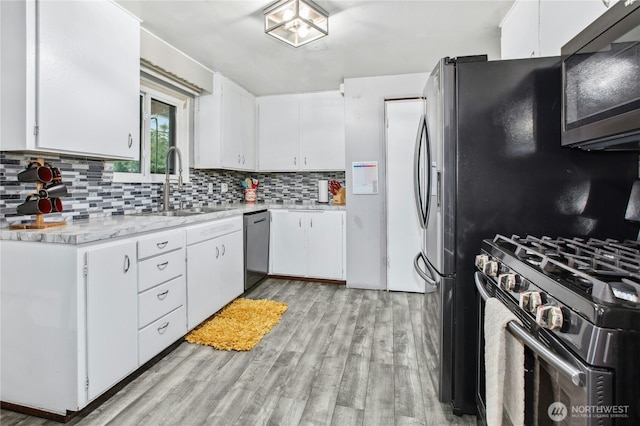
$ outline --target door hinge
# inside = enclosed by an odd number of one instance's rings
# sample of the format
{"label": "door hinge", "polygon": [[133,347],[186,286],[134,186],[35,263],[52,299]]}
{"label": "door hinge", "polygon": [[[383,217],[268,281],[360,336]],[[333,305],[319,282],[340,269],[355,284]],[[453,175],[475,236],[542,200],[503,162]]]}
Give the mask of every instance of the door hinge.
{"label": "door hinge", "polygon": [[39,134],[39,125],[35,124],[33,128],[33,132],[34,136],[40,135]]}
{"label": "door hinge", "polygon": [[86,277],[88,274],[88,266],[86,263],[83,267],[83,275]]}

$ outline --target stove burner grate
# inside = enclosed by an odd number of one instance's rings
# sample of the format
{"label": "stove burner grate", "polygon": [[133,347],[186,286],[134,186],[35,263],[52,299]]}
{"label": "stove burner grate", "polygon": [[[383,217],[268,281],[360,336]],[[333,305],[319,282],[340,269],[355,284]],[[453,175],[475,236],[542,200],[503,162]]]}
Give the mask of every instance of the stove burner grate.
{"label": "stove burner grate", "polygon": [[514,235],[510,238],[497,235],[494,242],[526,263],[540,270],[553,279],[579,293],[588,295],[596,301],[612,303],[640,303],[640,243],[633,241],[624,241],[591,239],[587,241],[579,238],[568,239],[564,238],[554,239],[547,237],[540,238],[529,236],[522,238]]}

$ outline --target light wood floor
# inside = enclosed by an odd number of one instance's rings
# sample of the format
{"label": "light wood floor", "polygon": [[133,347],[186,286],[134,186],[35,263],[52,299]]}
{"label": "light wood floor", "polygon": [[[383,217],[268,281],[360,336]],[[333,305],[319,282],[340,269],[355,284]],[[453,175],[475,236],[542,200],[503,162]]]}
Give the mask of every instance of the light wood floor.
{"label": "light wood floor", "polygon": [[[287,303],[289,307],[279,324],[250,352],[227,352],[184,342],[173,351],[84,418],[74,418],[68,425],[278,425],[365,425],[475,425],[475,416],[456,417],[446,404],[439,403],[427,369],[430,364],[422,348],[422,295],[416,294],[348,289],[343,285],[268,279],[244,297],[253,298],[268,298]],[[0,416],[0,425],[58,425],[50,421],[2,410]]]}

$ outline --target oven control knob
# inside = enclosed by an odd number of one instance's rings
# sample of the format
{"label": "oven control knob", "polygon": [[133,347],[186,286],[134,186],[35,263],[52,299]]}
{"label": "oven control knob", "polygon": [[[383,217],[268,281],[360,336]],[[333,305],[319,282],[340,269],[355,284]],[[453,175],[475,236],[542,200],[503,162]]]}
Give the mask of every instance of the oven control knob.
{"label": "oven control knob", "polygon": [[564,323],[563,313],[560,307],[552,306],[546,306],[542,305],[544,306],[539,306],[536,315],[536,322],[542,327],[547,328],[553,330],[561,329]]}
{"label": "oven control knob", "polygon": [[524,292],[520,293],[520,297],[519,306],[524,309],[532,313],[536,313],[537,308],[542,304],[542,297],[540,292],[531,291],[533,292]]}
{"label": "oven control knob", "polygon": [[483,267],[483,271],[487,276],[496,277],[498,274],[499,266],[498,262],[494,261],[490,261],[485,263]]}
{"label": "oven control knob", "polygon": [[476,255],[475,260],[475,266],[481,270],[484,270],[484,266],[489,260],[489,256],[485,254],[479,254],[481,255]]}
{"label": "oven control knob", "polygon": [[506,291],[516,291],[517,287],[519,287],[518,282],[519,281],[516,276],[516,274],[509,273],[505,273],[498,276],[498,287]]}

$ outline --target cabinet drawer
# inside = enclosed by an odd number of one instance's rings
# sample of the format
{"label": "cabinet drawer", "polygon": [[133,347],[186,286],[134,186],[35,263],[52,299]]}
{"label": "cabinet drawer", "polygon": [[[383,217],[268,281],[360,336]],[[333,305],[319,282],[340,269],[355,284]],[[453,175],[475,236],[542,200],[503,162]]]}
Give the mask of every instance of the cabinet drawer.
{"label": "cabinet drawer", "polygon": [[155,321],[139,331],[139,365],[143,364],[180,338],[186,333],[186,313],[184,305]]}
{"label": "cabinet drawer", "polygon": [[170,280],[179,276],[184,275],[185,271],[185,250],[181,249],[162,255],[158,256],[139,262],[138,266],[139,276],[138,288],[140,292],[144,291],[159,284]]}
{"label": "cabinet drawer", "polygon": [[141,328],[186,303],[186,284],[185,275],[179,277],[139,294],[138,299],[139,305],[139,321],[138,326]]}
{"label": "cabinet drawer", "polygon": [[185,241],[185,233],[181,230],[166,231],[168,232],[155,233],[149,236],[140,238],[138,241],[138,259],[143,259],[160,254],[165,253],[184,247]]}

